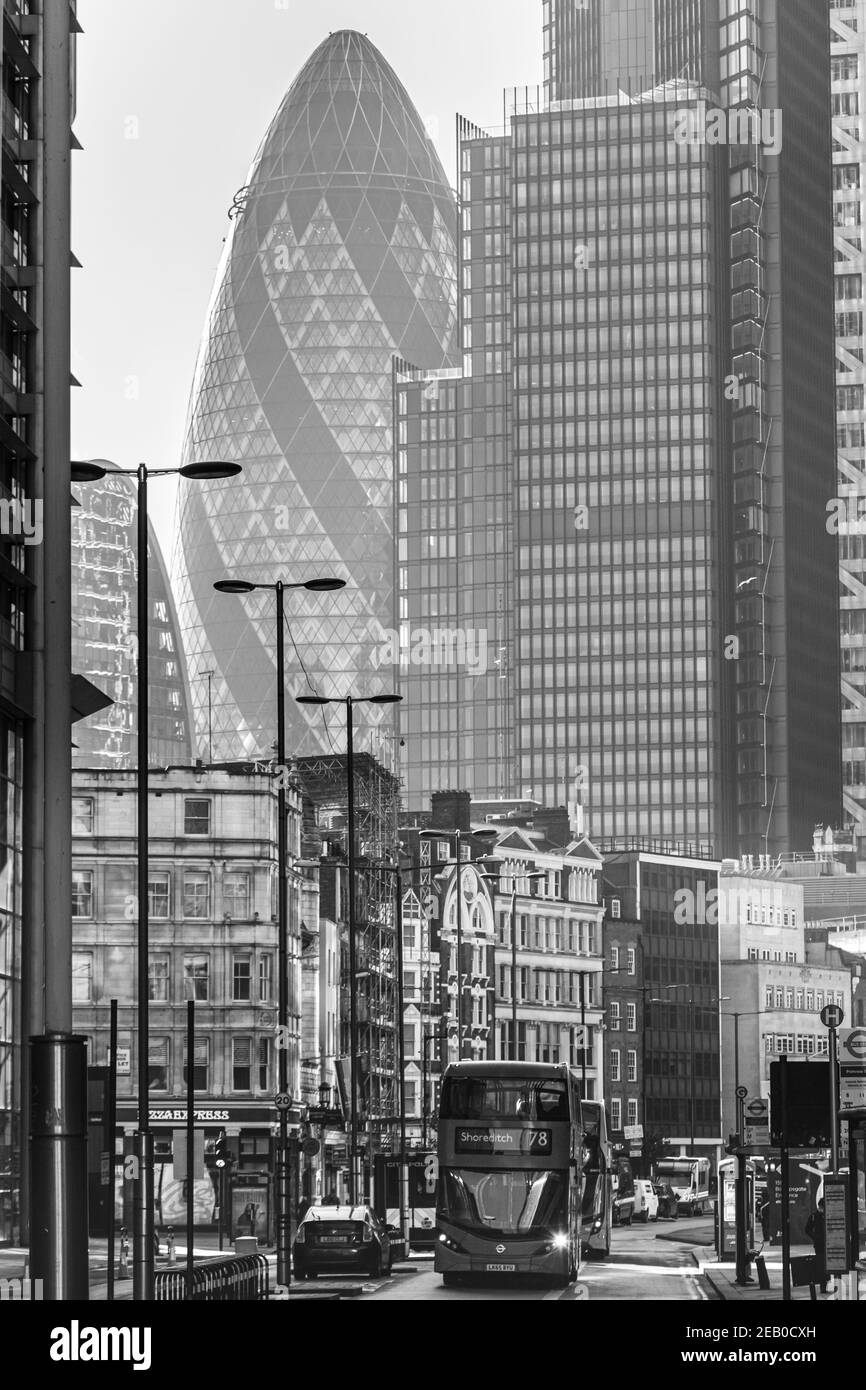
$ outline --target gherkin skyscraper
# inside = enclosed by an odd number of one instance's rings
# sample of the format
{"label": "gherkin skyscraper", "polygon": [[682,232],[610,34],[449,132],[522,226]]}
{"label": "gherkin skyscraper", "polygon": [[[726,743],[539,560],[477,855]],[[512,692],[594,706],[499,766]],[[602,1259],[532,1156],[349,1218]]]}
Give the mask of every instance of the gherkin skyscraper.
{"label": "gherkin skyscraper", "polygon": [[[269,583],[335,575],[347,581],[343,592],[319,595],[298,591],[287,601],[288,694],[306,689],[328,696],[376,693],[394,682],[376,663],[383,629],[393,627],[392,359],[395,355],[434,369],[456,363],[456,203],[433,144],[404,87],[372,43],[354,31],[339,31],[319,46],[292,83],[254,160],[247,185],[235,199],[233,223],[215,285],[192,389],[183,462],[217,458],[240,462],[245,472],[228,487],[220,483],[181,485],[173,575],[199,738],[212,726],[214,758],[267,755],[274,741],[275,623],[273,595],[263,590],[240,599],[215,594],[213,582],[230,576]],[[343,748],[336,727],[333,742],[320,710],[300,708],[288,699],[287,745],[297,755]],[[368,731],[383,713],[367,705]]]}

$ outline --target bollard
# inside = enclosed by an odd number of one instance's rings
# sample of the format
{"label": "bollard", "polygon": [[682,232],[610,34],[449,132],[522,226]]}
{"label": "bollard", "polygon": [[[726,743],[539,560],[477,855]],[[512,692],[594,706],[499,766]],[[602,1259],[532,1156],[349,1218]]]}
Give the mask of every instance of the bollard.
{"label": "bollard", "polygon": [[126,1228],[122,1226],[120,1234],[120,1261],[117,1273],[118,1279],[126,1279],[130,1278],[130,1274],[128,1262],[129,1246],[129,1241]]}
{"label": "bollard", "polygon": [[167,1262],[170,1266],[176,1263],[175,1242],[174,1228],[170,1225],[167,1229]]}

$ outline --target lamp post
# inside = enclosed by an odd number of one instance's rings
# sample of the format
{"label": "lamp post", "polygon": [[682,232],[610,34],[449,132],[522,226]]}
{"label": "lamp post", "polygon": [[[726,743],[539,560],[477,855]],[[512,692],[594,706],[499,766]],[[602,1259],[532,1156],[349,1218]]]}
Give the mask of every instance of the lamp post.
{"label": "lamp post", "polygon": [[137,904],[138,1128],[135,1139],[133,1265],[133,1297],[137,1302],[154,1300],[153,1144],[149,1121],[149,1032],[148,799],[148,628],[149,624],[147,506],[149,477],[180,475],[192,480],[218,480],[236,477],[242,470],[240,464],[224,462],[202,462],[171,469],[150,469],[143,463],[135,469],[108,469],[99,463],[82,461],[71,464],[72,482],[96,482],[111,473],[137,478],[137,536],[136,541],[137,589]]}
{"label": "lamp post", "polygon": [[[540,870],[532,870],[521,874],[514,872],[510,904],[511,983],[511,1021],[512,1035],[510,1060],[517,1060],[518,1037],[517,988],[517,945],[516,922],[516,901],[518,894],[518,878],[526,881],[547,879],[547,873]],[[489,881],[500,883],[500,875],[486,873],[481,876]],[[531,892],[526,895],[531,897]]]}
{"label": "lamp post", "polygon": [[[735,1217],[735,1244],[736,1272],[735,1281],[737,1285],[744,1286],[751,1282],[749,1275],[748,1238],[748,1227],[746,1197],[747,1164],[745,1154],[739,1151],[736,1156]],[[739,1062],[739,1021],[741,1017],[762,1015],[765,1010],[723,1012],[722,1017],[732,1017],[734,1021],[734,1064],[735,1106],[734,1115],[738,1148],[742,1148],[745,1141],[743,1100],[740,1095]]]}
{"label": "lamp post", "polygon": [[[288,584],[281,580],[273,583],[231,579],[216,582],[213,587],[218,593],[240,596],[259,590],[270,590],[276,594],[276,646],[277,690],[276,694],[278,818],[277,870],[278,874],[278,1091],[283,1098],[288,1092],[288,939],[287,825],[285,723],[285,660],[284,637],[285,618],[284,597],[286,590],[304,589],[309,592],[331,592],[345,588],[345,581],[334,578],[319,578]],[[288,1154],[288,1111],[283,1102],[279,1109],[279,1132],[276,1170],[277,1282],[287,1288],[290,1278],[290,1180]]]}
{"label": "lamp post", "polygon": [[431,1033],[424,1034],[422,1038],[422,1145],[426,1149],[428,1142],[429,1131],[428,1122],[428,1047],[430,1043],[437,1041],[441,1044],[445,1035],[442,1026],[440,1029]]}
{"label": "lamp post", "polygon": [[358,1049],[358,1030],[356,989],[357,961],[355,885],[355,813],[354,790],[353,713],[355,704],[386,705],[400,703],[403,697],[396,694],[381,694],[369,697],[346,696],[329,698],[311,695],[296,696],[296,703],[307,706],[345,705],[346,712],[347,743],[348,897],[349,921],[350,1053],[351,1092],[350,1097],[349,1190],[350,1204],[355,1205],[360,1187],[357,1143],[358,1119],[357,1053]]}
{"label": "lamp post", "polygon": [[734,1112],[736,1132],[742,1137],[744,1126],[743,1103],[739,1095],[740,1084],[739,1065],[739,1021],[741,1017],[762,1016],[766,1010],[755,1010],[751,1011],[731,1011],[722,1013],[720,1017],[731,1017],[734,1021],[734,1070],[735,1108]]}

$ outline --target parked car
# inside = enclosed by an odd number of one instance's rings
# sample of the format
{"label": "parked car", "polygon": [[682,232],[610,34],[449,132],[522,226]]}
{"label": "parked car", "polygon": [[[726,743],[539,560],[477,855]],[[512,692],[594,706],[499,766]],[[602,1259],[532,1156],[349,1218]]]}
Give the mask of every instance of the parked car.
{"label": "parked car", "polygon": [[634,1183],[634,1219],[645,1223],[658,1220],[659,1212],[659,1201],[652,1182],[648,1179],[636,1179]]}
{"label": "parked car", "polygon": [[307,1210],[298,1228],[293,1247],[293,1270],[298,1279],[315,1279],[321,1273],[362,1273],[372,1277],[391,1274],[392,1252],[387,1228],[368,1205],[316,1205]]}
{"label": "parked car", "polygon": [[677,1219],[679,1202],[677,1194],[668,1183],[654,1182],[653,1186],[658,1202],[658,1217],[665,1219]]}

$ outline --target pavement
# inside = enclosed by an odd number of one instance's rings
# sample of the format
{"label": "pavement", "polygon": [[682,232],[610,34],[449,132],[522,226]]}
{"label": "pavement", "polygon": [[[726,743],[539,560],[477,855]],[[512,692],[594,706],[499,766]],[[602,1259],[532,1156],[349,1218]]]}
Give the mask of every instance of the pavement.
{"label": "pavement", "polygon": [[[775,1247],[764,1252],[763,1257],[770,1285],[769,1289],[761,1289],[754,1262],[749,1267],[750,1283],[740,1287],[736,1282],[736,1267],[734,1263],[703,1259],[695,1252],[693,1257],[703,1276],[721,1300],[733,1302],[780,1302],[783,1290],[781,1249]],[[847,1292],[843,1278],[830,1276],[830,1293],[820,1293],[820,1285],[816,1289],[816,1302],[847,1301]],[[791,1288],[791,1301],[812,1302],[810,1287]],[[810,1256],[814,1253],[812,1246],[804,1245],[791,1247],[791,1257]],[[859,1276],[859,1300],[866,1300],[866,1268]]]}

